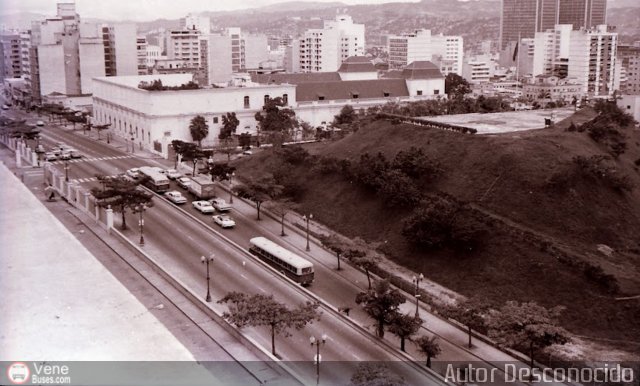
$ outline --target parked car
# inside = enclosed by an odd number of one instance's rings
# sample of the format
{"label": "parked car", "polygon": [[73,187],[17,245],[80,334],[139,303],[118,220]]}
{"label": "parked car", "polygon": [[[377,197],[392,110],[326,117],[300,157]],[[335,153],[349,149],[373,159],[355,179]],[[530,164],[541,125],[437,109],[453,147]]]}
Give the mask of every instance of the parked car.
{"label": "parked car", "polygon": [[209,201],[204,200],[201,200],[197,201],[193,201],[192,204],[194,208],[202,213],[212,213],[216,210],[214,208]]}
{"label": "parked car", "polygon": [[44,126],[44,122],[42,120],[38,120],[36,123],[36,126]]}
{"label": "parked car", "polygon": [[138,179],[140,176],[139,168],[132,168],[126,171],[126,175],[134,179]]}
{"label": "parked car", "polygon": [[210,200],[210,202],[215,209],[221,212],[225,212],[231,210],[232,207],[223,199],[221,198],[215,198]]}
{"label": "parked car", "polygon": [[187,202],[187,199],[183,196],[181,192],[175,191],[170,191],[165,193],[166,198],[175,204],[183,204]]}
{"label": "parked car", "polygon": [[182,188],[184,189],[188,189],[189,184],[190,186],[191,181],[189,178],[185,177],[180,177],[176,179],[177,184]]}
{"label": "parked car", "polygon": [[174,169],[168,169],[165,174],[169,179],[174,180],[178,178],[182,177],[182,174],[176,170]]}
{"label": "parked car", "polygon": [[220,214],[218,215],[214,215],[213,217],[213,221],[217,224],[223,228],[230,228],[235,227],[236,223],[235,222],[230,216],[224,214]]}
{"label": "parked car", "polygon": [[56,154],[52,152],[47,152],[44,157],[45,161],[52,162],[52,161],[56,161],[58,158]]}

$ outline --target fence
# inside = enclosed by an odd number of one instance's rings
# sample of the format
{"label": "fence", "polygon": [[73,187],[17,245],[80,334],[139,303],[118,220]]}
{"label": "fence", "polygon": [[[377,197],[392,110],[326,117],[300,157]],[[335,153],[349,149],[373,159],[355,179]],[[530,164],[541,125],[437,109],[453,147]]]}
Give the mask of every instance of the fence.
{"label": "fence", "polygon": [[463,134],[476,134],[477,130],[473,128],[435,121],[424,119],[394,114],[384,113],[376,113],[376,118],[380,119],[384,119],[392,121],[397,121],[400,123],[405,123],[437,129],[449,131],[459,132]]}

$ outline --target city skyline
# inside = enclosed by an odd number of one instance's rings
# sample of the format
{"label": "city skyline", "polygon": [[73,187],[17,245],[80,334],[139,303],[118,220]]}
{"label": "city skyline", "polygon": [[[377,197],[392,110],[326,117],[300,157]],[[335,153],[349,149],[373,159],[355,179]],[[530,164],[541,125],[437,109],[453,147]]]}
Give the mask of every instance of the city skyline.
{"label": "city skyline", "polygon": [[[85,18],[93,18],[109,20],[136,21],[148,21],[162,18],[169,19],[178,19],[189,13],[228,11],[256,8],[287,2],[278,0],[241,0],[233,2],[217,3],[207,3],[196,0],[185,0],[179,3],[165,0],[141,0],[125,2],[119,2],[115,7],[113,3],[102,3],[89,0],[75,0],[77,12]],[[55,14],[55,2],[44,0],[6,0],[0,8],[4,16],[25,12],[39,13],[47,16]],[[398,2],[409,3],[418,1],[414,0],[346,0],[338,2],[348,5],[393,3]],[[334,0],[298,0],[297,2],[330,3],[337,2]]]}

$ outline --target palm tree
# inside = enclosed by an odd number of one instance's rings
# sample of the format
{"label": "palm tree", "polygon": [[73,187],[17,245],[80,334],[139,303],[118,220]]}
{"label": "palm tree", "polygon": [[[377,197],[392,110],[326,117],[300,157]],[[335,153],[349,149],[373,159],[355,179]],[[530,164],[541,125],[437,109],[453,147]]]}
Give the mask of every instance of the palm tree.
{"label": "palm tree", "polygon": [[197,142],[199,147],[202,148],[201,144],[202,140],[208,136],[209,132],[209,128],[204,117],[198,115],[192,119],[189,127],[191,134],[193,140]]}
{"label": "palm tree", "polygon": [[431,358],[436,358],[441,352],[440,346],[437,341],[436,335],[430,338],[426,336],[422,336],[414,341],[418,347],[418,350],[424,355],[425,355],[427,359],[426,366],[430,368],[431,366]]}

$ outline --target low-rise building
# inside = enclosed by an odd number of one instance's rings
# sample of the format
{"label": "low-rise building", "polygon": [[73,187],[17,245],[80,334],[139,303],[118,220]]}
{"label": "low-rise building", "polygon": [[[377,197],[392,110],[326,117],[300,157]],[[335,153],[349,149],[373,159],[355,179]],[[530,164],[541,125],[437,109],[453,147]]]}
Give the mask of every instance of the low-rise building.
{"label": "low-rise building", "polygon": [[554,100],[552,101],[562,100],[566,102],[572,102],[574,98],[578,100],[582,98],[585,94],[582,85],[578,83],[575,79],[569,78],[563,78],[553,75],[541,75],[534,78],[534,82],[524,85],[523,97],[534,99],[534,100],[541,99]]}

